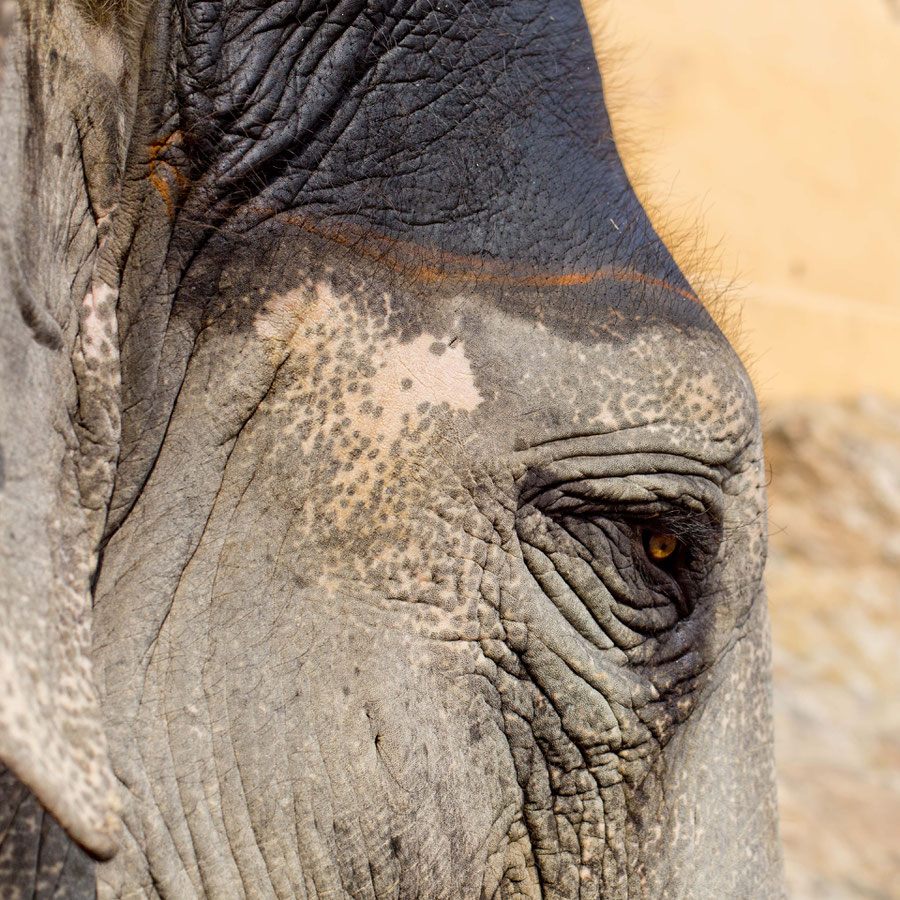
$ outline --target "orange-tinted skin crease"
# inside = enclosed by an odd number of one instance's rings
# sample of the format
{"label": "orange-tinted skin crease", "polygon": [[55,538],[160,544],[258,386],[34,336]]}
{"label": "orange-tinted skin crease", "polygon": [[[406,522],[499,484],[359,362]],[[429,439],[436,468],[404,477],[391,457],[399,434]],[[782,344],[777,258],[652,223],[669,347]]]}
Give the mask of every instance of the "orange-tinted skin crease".
{"label": "orange-tinted skin crease", "polygon": [[[607,267],[589,271],[561,272],[557,273],[534,271],[523,265],[490,261],[474,255],[455,254],[396,239],[354,226],[331,227],[306,217],[282,213],[277,216],[282,221],[355,250],[414,280],[422,282],[465,282],[511,287],[542,287],[582,285],[601,280],[637,283],[665,289],[698,303],[699,299],[694,292],[676,287],[662,279],[624,268]],[[413,262],[417,257],[428,262]]]}
{"label": "orange-tinted skin crease", "polygon": [[[282,212],[272,208],[253,206],[247,210],[246,215],[274,218],[362,254],[414,281],[483,284],[505,287],[546,287],[583,285],[602,280],[641,284],[670,291],[697,303],[702,303],[694,291],[676,287],[665,280],[626,268],[606,267],[590,271],[542,272],[521,264],[490,261],[474,255],[456,254],[389,237],[372,230],[349,224],[331,226],[307,216]],[[176,210],[169,183],[163,176],[163,171],[172,173],[180,193],[184,193],[191,182],[175,165],[159,157],[166,149],[181,142],[184,137],[179,130],[150,145],[148,156],[150,182],[165,204],[169,219],[174,221]]]}
{"label": "orange-tinted skin crease", "polygon": [[168,147],[179,144],[182,139],[181,131],[175,131],[166,137],[151,144],[148,153],[149,180],[165,204],[169,219],[174,221],[176,210],[169,183],[164,176],[163,172],[171,172],[180,191],[185,192],[189,186],[190,182],[189,178],[174,165],[166,160],[159,157]]}

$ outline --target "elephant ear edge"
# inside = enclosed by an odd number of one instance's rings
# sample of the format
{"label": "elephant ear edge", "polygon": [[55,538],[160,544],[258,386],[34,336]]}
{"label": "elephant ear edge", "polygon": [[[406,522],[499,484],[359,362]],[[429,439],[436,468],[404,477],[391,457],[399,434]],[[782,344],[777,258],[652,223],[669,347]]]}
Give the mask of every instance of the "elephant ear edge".
{"label": "elephant ear edge", "polygon": [[[4,5],[0,33],[0,196],[0,357],[0,762],[26,787],[76,842],[96,858],[109,859],[118,849],[119,806],[92,669],[92,579],[118,455],[120,390],[115,292],[97,275],[116,202],[129,115],[124,44],[113,28],[86,19],[82,0],[50,4],[22,0],[12,11]],[[0,823],[32,843],[41,839],[16,810],[15,793],[0,797]]]}
{"label": "elephant ear edge", "polygon": [[77,423],[77,392],[72,362],[63,347],[48,346],[9,293],[27,289],[13,268],[4,280],[12,290],[0,290],[0,450],[0,760],[22,781],[74,839],[96,857],[107,858],[116,851],[117,810],[115,789],[92,675],[91,574],[96,561],[96,537],[79,482],[83,463]]}

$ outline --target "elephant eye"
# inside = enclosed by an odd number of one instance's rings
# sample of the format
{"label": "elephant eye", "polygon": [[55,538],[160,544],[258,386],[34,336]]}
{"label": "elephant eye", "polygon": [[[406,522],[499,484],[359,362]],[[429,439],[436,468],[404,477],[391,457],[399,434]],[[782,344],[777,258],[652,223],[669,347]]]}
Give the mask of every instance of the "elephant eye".
{"label": "elephant eye", "polygon": [[681,542],[671,533],[646,530],[643,533],[643,541],[644,549],[649,560],[663,568],[668,568],[678,559]]}

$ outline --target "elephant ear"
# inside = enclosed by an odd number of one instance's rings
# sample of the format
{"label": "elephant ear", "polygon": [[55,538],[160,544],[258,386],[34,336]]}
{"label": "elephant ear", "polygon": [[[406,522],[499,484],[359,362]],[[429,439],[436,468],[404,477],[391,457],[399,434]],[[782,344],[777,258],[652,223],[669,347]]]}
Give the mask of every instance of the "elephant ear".
{"label": "elephant ear", "polygon": [[[91,582],[118,449],[118,365],[114,295],[98,278],[105,234],[115,200],[116,123],[122,119],[113,98],[115,58],[92,50],[91,31],[74,4],[42,4],[24,0],[3,20],[0,38],[0,270],[0,761],[25,785],[75,840],[98,858],[115,853],[116,797],[91,670]],[[108,71],[96,72],[98,58]]]}
{"label": "elephant ear", "polygon": [[90,552],[86,515],[81,507],[76,475],[76,440],[69,417],[72,385],[66,385],[64,353],[41,344],[19,313],[4,282],[0,296],[0,458],[0,740],[0,760],[29,788],[75,840],[97,856],[106,857],[114,852],[115,813],[113,784],[91,672]]}

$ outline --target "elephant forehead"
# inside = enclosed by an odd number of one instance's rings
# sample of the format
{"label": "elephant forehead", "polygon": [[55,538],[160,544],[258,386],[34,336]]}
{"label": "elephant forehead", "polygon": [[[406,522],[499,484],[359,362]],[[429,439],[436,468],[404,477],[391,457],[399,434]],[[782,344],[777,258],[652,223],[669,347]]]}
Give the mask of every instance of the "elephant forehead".
{"label": "elephant forehead", "polygon": [[[447,403],[450,408],[459,411],[473,411],[483,399],[476,387],[471,366],[465,353],[464,342],[459,341],[450,347],[436,335],[423,333],[407,344],[395,344],[384,347],[373,358],[378,371],[370,382],[375,397],[385,396],[389,405],[385,412],[397,412],[412,405],[418,406],[422,402],[439,404]],[[402,396],[403,403],[386,398]]]}
{"label": "elephant forehead", "polygon": [[[718,331],[668,322],[660,316],[624,315],[612,306],[537,293],[531,300],[500,304],[480,291],[455,291],[451,297],[412,290],[388,290],[368,279],[347,284],[325,274],[269,297],[252,320],[273,364],[291,357],[285,373],[293,382],[283,398],[294,407],[293,427],[305,421],[302,450],[306,455],[317,436],[349,428],[393,449],[433,410],[472,414],[495,435],[510,428],[515,445],[572,429],[578,434],[657,424],[672,432],[673,441],[717,444],[741,443],[755,423],[756,410],[752,387],[734,352]],[[565,329],[544,322],[564,314],[574,319]],[[309,407],[317,403],[321,414],[310,418]]]}

